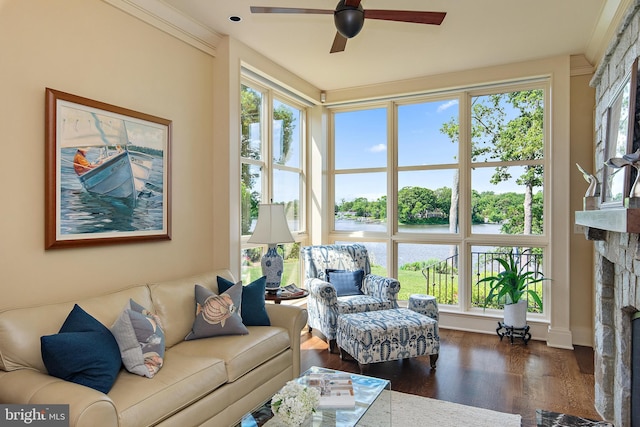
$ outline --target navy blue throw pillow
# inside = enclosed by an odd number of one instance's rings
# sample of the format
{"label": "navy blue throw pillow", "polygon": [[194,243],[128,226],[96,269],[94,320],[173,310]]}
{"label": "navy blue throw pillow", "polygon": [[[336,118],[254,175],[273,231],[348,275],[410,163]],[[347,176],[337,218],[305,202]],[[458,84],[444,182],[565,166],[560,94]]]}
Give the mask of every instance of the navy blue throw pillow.
{"label": "navy blue throw pillow", "polygon": [[335,287],[338,296],[362,295],[363,293],[361,289],[364,275],[364,271],[362,269],[354,271],[338,270],[327,269],[326,274],[328,281]]}
{"label": "navy blue throw pillow", "polygon": [[[265,304],[266,276],[264,276],[242,287],[241,306],[241,310],[240,315],[245,326],[270,326],[270,320],[266,311]],[[221,294],[235,284],[234,283],[218,275],[217,279],[218,289]]]}
{"label": "navy blue throw pillow", "polygon": [[118,345],[111,332],[101,323],[82,309],[76,304],[63,324],[58,334],[50,335],[41,337],[41,352],[43,361],[47,370],[50,375],[95,389],[107,394],[112,387],[120,370],[122,362]]}

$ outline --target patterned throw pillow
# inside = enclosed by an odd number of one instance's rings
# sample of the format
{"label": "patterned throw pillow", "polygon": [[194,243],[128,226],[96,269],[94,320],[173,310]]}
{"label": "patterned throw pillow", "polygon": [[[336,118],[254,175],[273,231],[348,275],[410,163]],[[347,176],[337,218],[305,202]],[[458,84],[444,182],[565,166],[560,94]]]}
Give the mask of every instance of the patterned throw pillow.
{"label": "patterned throw pillow", "polygon": [[195,286],[196,318],[193,324],[192,330],[184,339],[189,340],[225,335],[243,335],[249,333],[242,321],[240,314],[241,305],[242,283],[240,282],[231,287],[225,292],[218,295],[209,289],[197,284]]}
{"label": "patterned throw pillow", "polygon": [[[262,276],[249,284],[242,287],[241,310],[240,315],[245,326],[270,326],[270,320],[266,311],[265,302],[266,276]],[[217,281],[219,291],[224,292],[234,285],[234,283],[222,277],[218,276]]]}
{"label": "patterned throw pillow", "polygon": [[119,347],[123,364],[128,371],[135,374],[151,378],[159,371],[163,364],[165,349],[165,336],[159,318],[131,299],[128,305],[115,322],[111,329]]}
{"label": "patterned throw pillow", "polygon": [[362,295],[363,293],[361,289],[364,275],[364,271],[361,269],[354,271],[339,270],[327,269],[325,273],[328,280],[334,287],[338,296]]}
{"label": "patterned throw pillow", "polygon": [[108,328],[86,312],[76,304],[63,324],[58,334],[50,335],[41,337],[41,352],[43,361],[49,374],[58,378],[93,388],[104,393],[108,393],[114,383],[122,365],[118,344]]}

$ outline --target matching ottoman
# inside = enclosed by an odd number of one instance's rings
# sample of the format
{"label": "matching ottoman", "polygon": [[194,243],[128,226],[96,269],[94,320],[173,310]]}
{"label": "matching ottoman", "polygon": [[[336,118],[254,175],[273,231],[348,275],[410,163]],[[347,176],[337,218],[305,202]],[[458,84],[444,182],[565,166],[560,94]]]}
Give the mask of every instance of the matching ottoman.
{"label": "matching ottoman", "polygon": [[366,364],[429,355],[431,367],[435,368],[440,346],[437,330],[437,321],[427,316],[412,310],[402,308],[349,314],[343,314],[338,317],[337,334],[337,343],[340,348],[341,356],[345,357],[345,351],[359,363],[361,373]]}

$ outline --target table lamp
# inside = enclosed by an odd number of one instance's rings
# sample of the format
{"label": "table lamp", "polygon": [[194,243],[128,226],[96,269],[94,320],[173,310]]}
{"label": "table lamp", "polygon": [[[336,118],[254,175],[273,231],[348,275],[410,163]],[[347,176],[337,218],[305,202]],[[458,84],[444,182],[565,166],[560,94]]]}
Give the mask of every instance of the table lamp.
{"label": "table lamp", "polygon": [[252,236],[248,239],[248,243],[268,244],[268,249],[261,259],[262,274],[266,276],[266,288],[271,291],[276,290],[280,287],[283,268],[283,257],[277,253],[277,244],[282,243],[291,243],[295,241],[289,229],[285,215],[283,204],[260,204],[259,209],[257,222],[254,230]]}

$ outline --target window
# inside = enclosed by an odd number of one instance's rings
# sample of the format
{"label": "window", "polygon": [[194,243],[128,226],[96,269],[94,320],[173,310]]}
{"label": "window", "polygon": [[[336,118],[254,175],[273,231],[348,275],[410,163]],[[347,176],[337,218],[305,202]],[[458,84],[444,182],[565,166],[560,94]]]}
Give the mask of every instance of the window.
{"label": "window", "polygon": [[[304,171],[305,123],[305,107],[279,92],[246,78],[241,87],[241,222],[242,244],[242,280],[248,283],[262,276],[260,261],[266,247],[250,245],[247,241],[253,231],[258,215],[258,206],[262,203],[279,203],[284,205],[288,224],[294,238],[305,231],[304,213],[305,179]],[[298,261],[299,242],[280,245],[279,250],[286,261],[282,279],[283,284],[300,283],[300,269]]]}
{"label": "window", "polygon": [[[463,90],[441,95],[392,100],[385,103],[332,108],[330,117],[332,156],[331,182],[334,202],[333,228],[330,233],[332,240],[338,242],[361,242],[376,254],[371,269],[387,272],[401,281],[400,299],[407,299],[411,293],[428,293],[437,296],[440,304],[461,312],[477,311],[483,304],[484,292],[474,284],[496,266],[491,255],[507,252],[531,254],[527,258],[536,269],[544,270],[543,258],[549,242],[544,225],[546,205],[544,189],[551,184],[545,180],[545,100],[550,89],[545,81],[483,90]],[[541,309],[531,302],[528,311],[538,313]]]}

